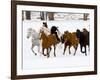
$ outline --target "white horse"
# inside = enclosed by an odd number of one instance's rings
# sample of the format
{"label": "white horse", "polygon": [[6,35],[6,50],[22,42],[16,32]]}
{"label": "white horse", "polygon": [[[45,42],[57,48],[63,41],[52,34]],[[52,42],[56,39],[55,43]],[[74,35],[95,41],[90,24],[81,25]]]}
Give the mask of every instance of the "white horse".
{"label": "white horse", "polygon": [[31,39],[32,43],[31,49],[34,54],[37,55],[37,54],[36,51],[35,53],[33,49],[36,45],[38,48],[38,53],[40,50],[40,44],[39,33],[37,33],[34,29],[30,28],[29,27],[27,34],[27,38],[30,38],[31,36],[32,41]]}

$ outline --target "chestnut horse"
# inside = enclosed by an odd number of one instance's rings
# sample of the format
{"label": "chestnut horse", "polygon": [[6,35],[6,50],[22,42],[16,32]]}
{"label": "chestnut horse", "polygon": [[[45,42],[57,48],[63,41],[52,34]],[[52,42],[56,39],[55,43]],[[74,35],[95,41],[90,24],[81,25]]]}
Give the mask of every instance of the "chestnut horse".
{"label": "chestnut horse", "polygon": [[[56,45],[58,42],[55,34],[51,34],[47,36],[44,32],[44,31],[41,30],[40,33],[40,38],[42,41],[42,53],[45,57],[46,55],[44,53],[44,49],[47,49],[47,57],[51,56],[50,55],[49,52],[50,54],[51,48],[52,45],[54,48],[54,56],[56,56],[55,52],[56,46]],[[50,48],[50,51],[49,50]]]}
{"label": "chestnut horse", "polygon": [[70,48],[73,46],[75,50],[74,55],[76,54],[77,46],[78,48],[79,41],[77,37],[75,32],[71,33],[67,31],[65,31],[62,38],[62,43],[64,43],[64,50],[63,54],[64,56],[67,46],[69,49],[69,54],[71,54]]}

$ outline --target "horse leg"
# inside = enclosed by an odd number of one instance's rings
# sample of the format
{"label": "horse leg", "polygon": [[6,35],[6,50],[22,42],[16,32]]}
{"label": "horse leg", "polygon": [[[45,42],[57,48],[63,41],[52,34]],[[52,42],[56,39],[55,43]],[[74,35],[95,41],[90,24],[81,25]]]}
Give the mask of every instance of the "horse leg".
{"label": "horse leg", "polygon": [[50,55],[50,52],[52,48],[50,47],[51,48],[47,48],[47,57],[51,56]]}
{"label": "horse leg", "polygon": [[68,46],[64,45],[64,50],[63,55],[65,55],[66,47]]}
{"label": "horse leg", "polygon": [[[86,54],[84,55],[87,56],[86,51],[86,45],[84,45],[82,46],[81,47],[81,52]],[[82,47],[84,47],[85,50],[83,52]]]}
{"label": "horse leg", "polygon": [[50,46],[50,52],[52,48]]}
{"label": "horse leg", "polygon": [[90,51],[90,48],[88,44],[88,51]]}
{"label": "horse leg", "polygon": [[50,54],[52,48],[50,46],[49,51]]}
{"label": "horse leg", "polygon": [[[84,53],[85,53],[86,56],[86,45],[83,45],[81,48],[81,52]],[[84,47],[84,51],[83,52],[82,47]]]}
{"label": "horse leg", "polygon": [[85,47],[85,56],[87,56],[86,48],[86,44]]}
{"label": "horse leg", "polygon": [[54,57],[56,57],[55,51],[56,47],[54,44]]}
{"label": "horse leg", "polygon": [[80,49],[83,54],[85,52],[82,51],[83,47],[84,46],[80,45]]}
{"label": "horse leg", "polygon": [[70,47],[72,46],[69,46],[69,54],[71,54]]}
{"label": "horse leg", "polygon": [[40,52],[40,45],[38,45],[38,52]]}
{"label": "horse leg", "polygon": [[48,49],[50,48],[47,48],[47,58],[49,58],[50,54],[49,56],[49,52]]}
{"label": "horse leg", "polygon": [[33,49],[34,47],[33,43],[31,49],[34,54],[37,55],[34,51]]}
{"label": "horse leg", "polygon": [[47,55],[45,54],[44,53],[44,48],[42,48],[42,53],[45,57]]}
{"label": "horse leg", "polygon": [[75,53],[74,51],[74,56],[75,56],[77,49],[78,45],[76,45],[75,47],[74,45]]}
{"label": "horse leg", "polygon": [[59,49],[62,49],[62,45],[63,44],[59,43]]}

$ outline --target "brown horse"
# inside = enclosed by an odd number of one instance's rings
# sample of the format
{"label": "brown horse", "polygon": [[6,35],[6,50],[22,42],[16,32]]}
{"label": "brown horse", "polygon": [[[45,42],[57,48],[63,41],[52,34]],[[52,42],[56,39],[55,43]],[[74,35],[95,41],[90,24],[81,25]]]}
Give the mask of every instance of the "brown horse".
{"label": "brown horse", "polygon": [[71,33],[67,31],[65,31],[63,35],[64,46],[64,50],[63,54],[64,56],[67,46],[69,49],[69,54],[71,54],[70,48],[73,46],[75,50],[74,55],[76,54],[77,46],[78,48],[79,41],[77,37],[75,32]]}
{"label": "brown horse", "polygon": [[[47,36],[44,32],[45,31],[40,31],[40,35],[41,33],[40,38],[42,41],[42,53],[45,57],[46,55],[44,53],[44,49],[47,49],[47,57],[51,56],[48,54],[50,53],[52,44],[54,47],[54,56],[56,56],[55,52],[56,46],[56,45],[58,42],[55,34],[51,34]],[[50,49],[50,51],[48,50]]]}

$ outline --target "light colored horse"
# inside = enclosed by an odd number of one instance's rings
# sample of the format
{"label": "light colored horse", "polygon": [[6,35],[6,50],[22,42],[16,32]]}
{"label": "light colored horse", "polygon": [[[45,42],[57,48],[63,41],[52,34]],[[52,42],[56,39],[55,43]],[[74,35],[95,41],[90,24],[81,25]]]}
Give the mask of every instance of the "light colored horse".
{"label": "light colored horse", "polygon": [[36,51],[35,53],[33,49],[36,45],[38,48],[38,53],[40,51],[40,44],[39,33],[37,33],[34,29],[30,28],[28,28],[27,34],[27,38],[30,38],[31,37],[32,44],[31,49],[34,54],[37,55]]}

